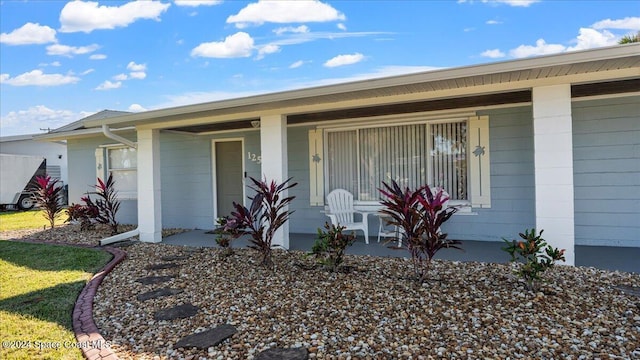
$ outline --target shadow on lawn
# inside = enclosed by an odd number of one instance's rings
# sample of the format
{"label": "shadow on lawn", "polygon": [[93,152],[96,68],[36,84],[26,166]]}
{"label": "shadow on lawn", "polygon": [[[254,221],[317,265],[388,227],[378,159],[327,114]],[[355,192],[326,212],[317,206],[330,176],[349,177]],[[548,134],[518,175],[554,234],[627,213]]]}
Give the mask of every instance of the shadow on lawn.
{"label": "shadow on lawn", "polygon": [[[0,301],[0,310],[27,317],[33,317],[43,321],[56,323],[72,331],[72,313],[77,296],[86,283],[85,281],[75,281],[77,282],[64,283],[51,287],[19,295],[9,298]],[[73,296],[69,296],[69,294],[77,294]]]}

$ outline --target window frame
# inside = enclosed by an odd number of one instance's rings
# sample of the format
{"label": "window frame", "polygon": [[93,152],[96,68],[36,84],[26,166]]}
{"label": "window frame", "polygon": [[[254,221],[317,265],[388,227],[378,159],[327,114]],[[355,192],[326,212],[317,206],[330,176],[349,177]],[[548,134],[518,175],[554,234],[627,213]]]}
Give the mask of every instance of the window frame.
{"label": "window frame", "polygon": [[[330,132],[355,131],[356,141],[359,145],[359,130],[363,129],[392,127],[408,125],[423,125],[426,129],[427,150],[431,151],[433,144],[430,125],[435,124],[465,122],[468,129],[470,124],[470,114],[453,114],[449,116],[440,115],[401,117],[387,117],[375,120],[367,119],[356,120],[349,123],[323,126],[318,126],[318,129],[323,129],[324,158],[328,160],[324,162],[324,173],[328,180],[329,172],[329,154],[328,137]],[[470,211],[471,207],[471,182],[467,181],[467,200],[451,200],[448,206],[459,206]],[[360,200],[358,195],[354,193],[354,199],[358,204],[367,205],[379,204],[379,201],[373,200]],[[427,179],[431,179],[433,174],[432,162],[427,158]],[[470,155],[470,149],[469,134],[467,131],[466,152],[466,157]],[[325,181],[324,185],[325,197],[331,190],[329,187],[329,181]],[[467,161],[466,166],[467,178],[471,177],[470,161]],[[360,187],[360,168],[358,165],[356,174],[358,181],[358,190]],[[356,146],[357,157],[359,158],[360,148]]]}
{"label": "window frame", "polygon": [[133,191],[124,191],[118,188],[118,184],[116,183],[117,196],[118,200],[137,200],[138,196],[137,181],[138,172],[137,159],[136,160],[136,166],[127,168],[112,168],[110,158],[110,151],[114,150],[127,149],[134,149],[137,158],[137,148],[132,148],[126,145],[122,144],[110,144],[100,146],[103,150],[103,157],[104,169],[102,177],[103,180],[109,176],[109,174],[116,172],[135,172],[136,178],[136,189]]}

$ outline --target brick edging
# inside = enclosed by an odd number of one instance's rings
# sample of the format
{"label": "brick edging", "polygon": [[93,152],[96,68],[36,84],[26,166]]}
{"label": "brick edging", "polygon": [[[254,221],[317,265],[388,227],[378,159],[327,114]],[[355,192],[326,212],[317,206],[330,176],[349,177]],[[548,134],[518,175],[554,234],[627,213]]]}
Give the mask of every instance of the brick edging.
{"label": "brick edging", "polygon": [[77,299],[74,308],[72,318],[72,325],[79,347],[87,359],[92,360],[103,359],[114,360],[118,359],[115,353],[111,350],[110,345],[101,335],[93,319],[93,300],[99,286],[106,275],[114,269],[117,264],[124,260],[126,256],[126,252],[116,248],[106,247],[102,249],[107,251],[113,255],[113,259],[98,272],[91,279],[82,290]]}
{"label": "brick edging", "polygon": [[121,262],[126,258],[126,252],[120,249],[111,247],[100,247],[83,244],[72,244],[60,242],[46,241],[25,238],[27,239],[10,239],[7,241],[12,241],[28,243],[78,247],[81,248],[89,248],[105,250],[113,255],[111,261],[95,274],[84,287],[78,296],[75,303],[72,315],[72,326],[77,342],[77,346],[82,352],[85,357],[90,360],[115,360],[119,359],[115,353],[111,350],[110,345],[101,335],[93,319],[93,300],[98,288],[105,276],[109,273]]}

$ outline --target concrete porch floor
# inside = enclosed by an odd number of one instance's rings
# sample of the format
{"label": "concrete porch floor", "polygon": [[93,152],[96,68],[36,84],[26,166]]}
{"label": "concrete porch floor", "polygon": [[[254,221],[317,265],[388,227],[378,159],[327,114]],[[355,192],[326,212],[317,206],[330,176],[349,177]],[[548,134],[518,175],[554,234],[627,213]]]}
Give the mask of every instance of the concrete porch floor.
{"label": "concrete porch floor", "polygon": [[[620,247],[586,246],[577,245],[575,251],[576,266],[594,267],[600,269],[629,272],[640,274],[640,248]],[[455,261],[475,261],[495,263],[509,262],[509,255],[501,249],[503,242],[483,241],[463,241],[463,251],[452,249],[445,249],[437,253],[436,258]],[[383,239],[379,244],[376,236],[369,236],[369,244],[365,244],[362,235],[358,235],[355,243],[347,249],[347,254],[362,255],[368,255],[386,257],[409,257],[409,253],[405,250],[394,250],[387,247],[396,243],[385,243]],[[207,231],[198,229],[171,236],[163,240],[164,244],[198,247],[216,247],[215,235],[206,233]],[[290,250],[309,251],[316,238],[316,234],[303,234],[291,233],[290,238]],[[247,238],[240,238],[232,243],[233,248],[245,248],[249,243]]]}

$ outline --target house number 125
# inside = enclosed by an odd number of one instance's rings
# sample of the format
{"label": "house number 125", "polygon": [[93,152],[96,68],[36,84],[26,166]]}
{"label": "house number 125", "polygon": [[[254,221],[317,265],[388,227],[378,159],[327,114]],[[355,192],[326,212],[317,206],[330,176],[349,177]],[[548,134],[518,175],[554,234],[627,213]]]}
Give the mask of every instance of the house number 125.
{"label": "house number 125", "polygon": [[257,164],[261,164],[261,155],[258,155],[254,153],[248,152],[248,159],[253,162],[256,162]]}

